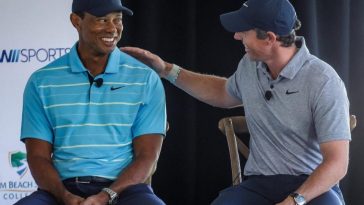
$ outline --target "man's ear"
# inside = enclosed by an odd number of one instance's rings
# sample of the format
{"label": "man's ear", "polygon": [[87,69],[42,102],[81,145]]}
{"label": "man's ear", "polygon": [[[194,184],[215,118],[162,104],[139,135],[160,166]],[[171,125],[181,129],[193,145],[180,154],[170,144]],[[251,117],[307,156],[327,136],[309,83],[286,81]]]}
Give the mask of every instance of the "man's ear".
{"label": "man's ear", "polygon": [[79,31],[80,25],[82,20],[81,17],[74,13],[71,13],[70,18],[70,20],[73,26]]}
{"label": "man's ear", "polygon": [[271,44],[275,43],[277,40],[278,36],[274,33],[270,31],[268,31],[267,34],[268,38],[267,36],[267,41]]}

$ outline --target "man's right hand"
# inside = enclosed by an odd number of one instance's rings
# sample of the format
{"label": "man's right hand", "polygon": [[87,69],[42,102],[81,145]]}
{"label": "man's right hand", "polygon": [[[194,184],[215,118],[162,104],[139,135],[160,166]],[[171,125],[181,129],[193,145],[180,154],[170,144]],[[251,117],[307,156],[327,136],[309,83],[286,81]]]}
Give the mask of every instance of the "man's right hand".
{"label": "man's right hand", "polygon": [[79,196],[73,194],[68,191],[65,191],[65,192],[62,196],[60,200],[62,201],[62,204],[67,205],[80,205],[85,199]]}
{"label": "man's right hand", "polygon": [[146,50],[140,48],[134,47],[122,47],[121,50],[126,53],[134,57],[145,64],[154,69],[159,75],[161,77],[165,78],[168,74],[172,68],[172,64],[168,63],[163,60],[157,55]]}

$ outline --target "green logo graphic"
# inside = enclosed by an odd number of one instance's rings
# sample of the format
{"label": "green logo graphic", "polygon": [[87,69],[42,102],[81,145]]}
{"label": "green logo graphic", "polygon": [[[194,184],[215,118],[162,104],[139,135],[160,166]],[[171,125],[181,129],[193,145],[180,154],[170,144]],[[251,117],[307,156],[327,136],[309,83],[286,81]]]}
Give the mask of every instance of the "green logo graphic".
{"label": "green logo graphic", "polygon": [[28,166],[26,158],[26,153],[19,151],[15,151],[13,152],[9,152],[9,162],[12,167],[16,169],[17,174],[22,178],[28,170]]}

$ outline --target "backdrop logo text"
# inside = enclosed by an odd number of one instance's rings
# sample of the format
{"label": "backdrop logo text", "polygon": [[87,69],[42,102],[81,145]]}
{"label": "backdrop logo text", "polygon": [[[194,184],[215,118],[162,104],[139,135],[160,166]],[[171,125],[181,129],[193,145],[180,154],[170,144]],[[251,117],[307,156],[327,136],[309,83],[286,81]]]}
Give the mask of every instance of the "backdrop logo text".
{"label": "backdrop logo text", "polygon": [[38,49],[31,48],[27,49],[23,48],[25,49],[8,49],[0,50],[0,63],[28,63],[36,61],[37,62],[41,62],[41,63],[54,61],[56,59],[62,56],[70,51],[70,48],[36,48]]}

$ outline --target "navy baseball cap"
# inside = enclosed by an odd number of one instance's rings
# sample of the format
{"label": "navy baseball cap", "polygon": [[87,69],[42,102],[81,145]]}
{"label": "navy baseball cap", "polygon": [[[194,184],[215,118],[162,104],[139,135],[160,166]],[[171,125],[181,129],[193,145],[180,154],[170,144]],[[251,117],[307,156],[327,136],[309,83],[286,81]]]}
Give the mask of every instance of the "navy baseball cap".
{"label": "navy baseball cap", "polygon": [[133,14],[133,11],[126,7],[122,5],[121,0],[73,0],[72,7],[72,12],[86,12],[95,16],[100,17],[105,16],[109,13],[114,12],[118,12],[120,11],[130,16],[134,15]]}
{"label": "navy baseball cap", "polygon": [[220,15],[220,20],[223,26],[227,31],[234,32],[238,32],[247,31],[256,28],[261,29],[265,31],[269,31],[273,32],[278,35],[283,36],[290,34],[294,28],[295,22],[297,18],[295,10],[291,3],[287,0],[247,0],[242,6],[239,10],[234,11]]}

